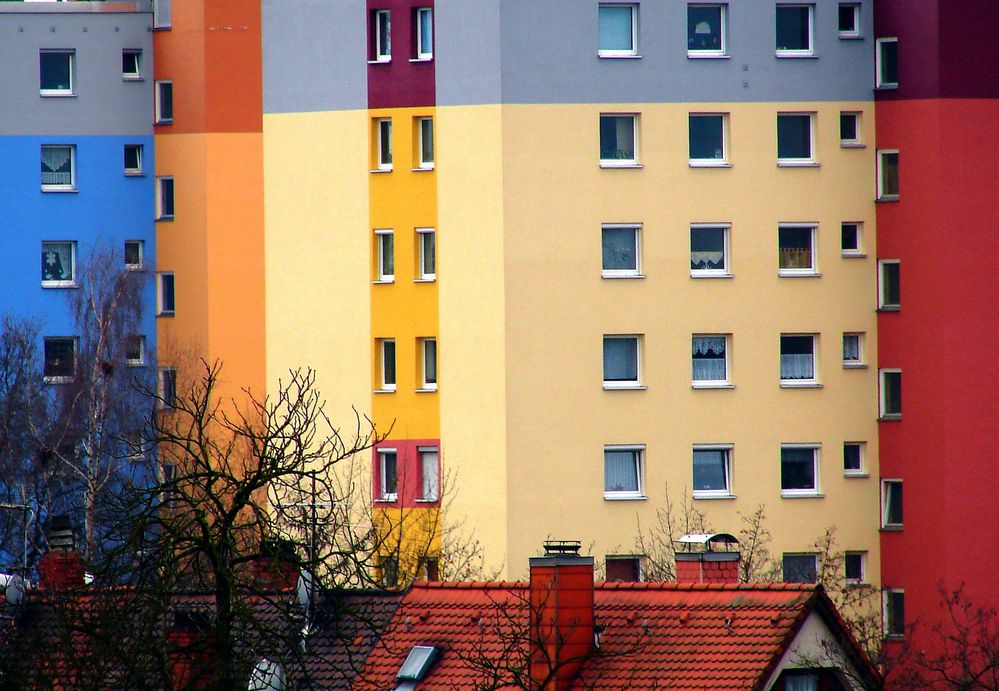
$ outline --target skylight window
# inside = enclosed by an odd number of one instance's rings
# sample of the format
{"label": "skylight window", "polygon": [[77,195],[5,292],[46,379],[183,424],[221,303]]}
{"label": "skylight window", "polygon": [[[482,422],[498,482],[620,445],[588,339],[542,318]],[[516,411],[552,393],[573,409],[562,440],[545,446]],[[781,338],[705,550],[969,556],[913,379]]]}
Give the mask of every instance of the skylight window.
{"label": "skylight window", "polygon": [[433,646],[421,646],[417,645],[412,648],[396,676],[398,680],[407,681],[421,681],[425,679],[429,671],[440,655],[440,648]]}

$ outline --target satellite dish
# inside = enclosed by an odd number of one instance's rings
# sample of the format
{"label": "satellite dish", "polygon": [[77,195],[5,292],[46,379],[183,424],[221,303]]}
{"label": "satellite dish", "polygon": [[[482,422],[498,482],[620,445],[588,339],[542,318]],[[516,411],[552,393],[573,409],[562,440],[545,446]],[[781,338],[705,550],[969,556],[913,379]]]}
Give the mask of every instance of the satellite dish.
{"label": "satellite dish", "polygon": [[18,605],[22,603],[27,586],[26,582],[21,576],[13,575],[7,579],[7,583],[5,589],[5,596],[6,602],[12,605]]}

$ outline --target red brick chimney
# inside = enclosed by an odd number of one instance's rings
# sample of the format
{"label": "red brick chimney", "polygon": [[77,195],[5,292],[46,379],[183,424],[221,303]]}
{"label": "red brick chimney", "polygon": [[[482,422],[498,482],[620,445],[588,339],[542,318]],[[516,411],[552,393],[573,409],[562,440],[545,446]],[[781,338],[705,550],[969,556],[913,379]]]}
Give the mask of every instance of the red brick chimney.
{"label": "red brick chimney", "polygon": [[294,545],[290,541],[277,539],[266,539],[261,541],[260,554],[252,563],[252,574],[256,587],[265,592],[283,592],[295,590],[298,586],[299,570]]}
{"label": "red brick chimney", "polygon": [[551,541],[545,543],[545,556],[530,558],[530,617],[531,676],[536,688],[546,691],[562,691],[569,688],[594,645],[594,563],[592,557],[579,557],[580,542]]}
{"label": "red brick chimney", "polygon": [[[740,555],[738,551],[729,551],[728,547],[739,544],[734,536],[723,533],[717,534],[690,534],[682,536],[677,541],[685,551],[675,551],[676,567],[676,583],[739,583],[739,575]],[[715,547],[721,547],[724,551],[716,551]]]}
{"label": "red brick chimney", "polygon": [[85,572],[83,559],[76,551],[72,524],[68,516],[60,515],[51,519],[46,530],[49,551],[41,557],[38,567],[39,573],[39,591],[61,591],[82,588],[85,582],[84,578]]}
{"label": "red brick chimney", "polygon": [[190,612],[181,610],[174,613],[174,624],[167,632],[167,652],[172,684],[172,688],[207,688],[212,674],[212,662],[214,650],[207,632],[208,622],[203,612]]}

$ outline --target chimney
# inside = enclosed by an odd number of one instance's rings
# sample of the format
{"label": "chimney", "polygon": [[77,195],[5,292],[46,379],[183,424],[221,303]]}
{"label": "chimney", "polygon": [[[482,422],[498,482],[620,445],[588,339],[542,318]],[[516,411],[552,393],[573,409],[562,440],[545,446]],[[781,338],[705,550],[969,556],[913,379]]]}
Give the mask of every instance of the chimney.
{"label": "chimney", "polygon": [[75,548],[74,533],[70,519],[65,515],[59,515],[50,520],[46,530],[46,534],[49,551],[41,557],[38,567],[39,573],[39,591],[60,591],[77,589],[84,587],[84,561]]}
{"label": "chimney", "polygon": [[733,545],[738,545],[737,539],[732,535],[723,533],[715,534],[706,534],[698,533],[681,536],[677,541],[682,549],[676,549],[676,583],[705,583],[714,584],[739,583],[740,552],[729,549]]}
{"label": "chimney", "polygon": [[260,554],[252,563],[252,575],[257,588],[266,592],[283,592],[297,590],[299,575],[298,561],[294,545],[291,541],[282,539],[263,539],[260,544]]}
{"label": "chimney", "polygon": [[209,625],[207,616],[204,612],[179,610],[174,613],[174,622],[167,632],[167,652],[172,684],[172,688],[207,688],[211,678],[214,650],[208,633]]}
{"label": "chimney", "polygon": [[530,558],[530,618],[531,675],[535,688],[550,691],[561,691],[569,689],[587,656],[592,653],[594,641],[594,586],[593,579],[594,563],[592,557],[579,557],[580,542],[576,541],[549,541],[544,544],[545,556]]}

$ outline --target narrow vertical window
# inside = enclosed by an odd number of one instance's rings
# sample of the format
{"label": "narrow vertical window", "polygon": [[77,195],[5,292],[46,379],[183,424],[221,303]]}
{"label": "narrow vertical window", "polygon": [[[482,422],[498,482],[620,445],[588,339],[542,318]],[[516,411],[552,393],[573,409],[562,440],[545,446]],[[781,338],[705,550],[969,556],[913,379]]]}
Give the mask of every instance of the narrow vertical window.
{"label": "narrow vertical window", "polygon": [[434,281],[436,278],[436,234],[434,228],[416,228],[416,236],[418,245],[417,250],[418,266],[417,277],[416,281]]}
{"label": "narrow vertical window", "polygon": [[853,552],[847,551],[844,555],[844,575],[847,584],[858,584],[866,582],[866,552]]}
{"label": "narrow vertical window", "polygon": [[901,528],[903,525],[903,482],[899,479],[886,479],[882,481],[882,528]]}
{"label": "narrow vertical window", "polygon": [[880,419],[900,419],[902,415],[902,372],[898,369],[880,369]]}
{"label": "narrow vertical window", "polygon": [[896,259],[887,259],[878,261],[879,269],[879,302],[878,306],[880,310],[891,311],[900,309],[900,262]]}
{"label": "narrow vertical window", "polygon": [[433,391],[437,390],[438,382],[437,380],[438,376],[437,372],[438,368],[437,341],[435,338],[424,338],[420,339],[421,367],[421,389],[425,391]]}
{"label": "narrow vertical window", "polygon": [[864,366],[863,337],[863,333],[843,333],[843,364],[844,368],[855,368]]}
{"label": "narrow vertical window", "polygon": [[165,272],[158,274],[157,295],[157,314],[163,316],[171,316],[175,314],[175,280],[173,272]]}
{"label": "narrow vertical window", "polygon": [[879,150],[877,162],[878,196],[878,201],[897,201],[899,197],[899,152],[895,150]]}
{"label": "narrow vertical window", "polygon": [[864,456],[864,452],[865,446],[864,442],[844,442],[843,449],[843,467],[844,475],[865,475]]}
{"label": "narrow vertical window", "polygon": [[848,148],[863,147],[861,132],[861,113],[857,112],[847,112],[845,111],[840,113],[840,141],[841,147]]}
{"label": "narrow vertical window", "polygon": [[898,87],[898,38],[880,38],[876,40],[876,87],[880,89],[894,89]]}
{"label": "narrow vertical window", "polygon": [[388,392],[394,392],[396,389],[396,344],[394,339],[378,339],[378,346],[380,378],[379,386],[381,391]]}
{"label": "narrow vertical window", "polygon": [[160,80],[155,82],[154,97],[154,120],[155,124],[172,124],[173,120],[173,96],[172,81],[164,80]]}
{"label": "narrow vertical window", "polygon": [[124,262],[126,270],[141,270],[143,267],[143,241],[139,240],[126,240],[124,243]]}
{"label": "narrow vertical window", "polygon": [[391,171],[393,167],[392,130],[392,122],[391,118],[380,118],[375,120],[376,152],[377,160],[376,158],[377,169],[384,171]]}
{"label": "narrow vertical window", "polygon": [[157,177],[157,184],[156,209],[156,220],[172,220],[174,217],[174,177]]}
{"label": "narrow vertical window", "polygon": [[377,450],[378,463],[378,499],[385,501],[396,501],[398,494],[398,468],[397,453],[396,449],[381,448]]}
{"label": "narrow vertical window", "polygon": [[420,170],[428,170],[434,168],[434,133],[433,118],[429,117],[416,118],[417,128],[416,136],[417,148],[417,154],[416,159]]}
{"label": "narrow vertical window", "polygon": [[858,222],[843,222],[841,225],[841,251],[843,256],[863,256],[862,235],[862,223]]}
{"label": "narrow vertical window", "polygon": [[172,0],[153,0],[153,29],[170,29],[172,26]]}
{"label": "narrow vertical window", "polygon": [[178,400],[177,385],[177,372],[175,368],[171,367],[163,367],[158,370],[157,384],[158,408],[170,410],[176,408]]}
{"label": "narrow vertical window", "polygon": [[376,282],[386,283],[390,283],[394,281],[394,232],[390,229],[379,229],[375,231],[376,253]]}
{"label": "narrow vertical window", "polygon": [[419,447],[418,451],[420,458],[421,486],[421,493],[419,499],[426,501],[438,501],[440,493],[440,486],[439,455],[437,447]]}
{"label": "narrow vertical window", "polygon": [[376,62],[387,62],[391,60],[391,14],[389,9],[378,9],[371,12],[371,55],[370,60]]}
{"label": "narrow vertical window", "polygon": [[429,7],[422,7],[415,10],[414,18],[416,39],[414,46],[416,51],[414,57],[417,60],[429,60],[433,58],[433,10]]}
{"label": "narrow vertical window", "polygon": [[892,589],[884,591],[884,624],[886,636],[893,639],[901,639],[905,637],[905,608],[904,591],[896,589]]}

